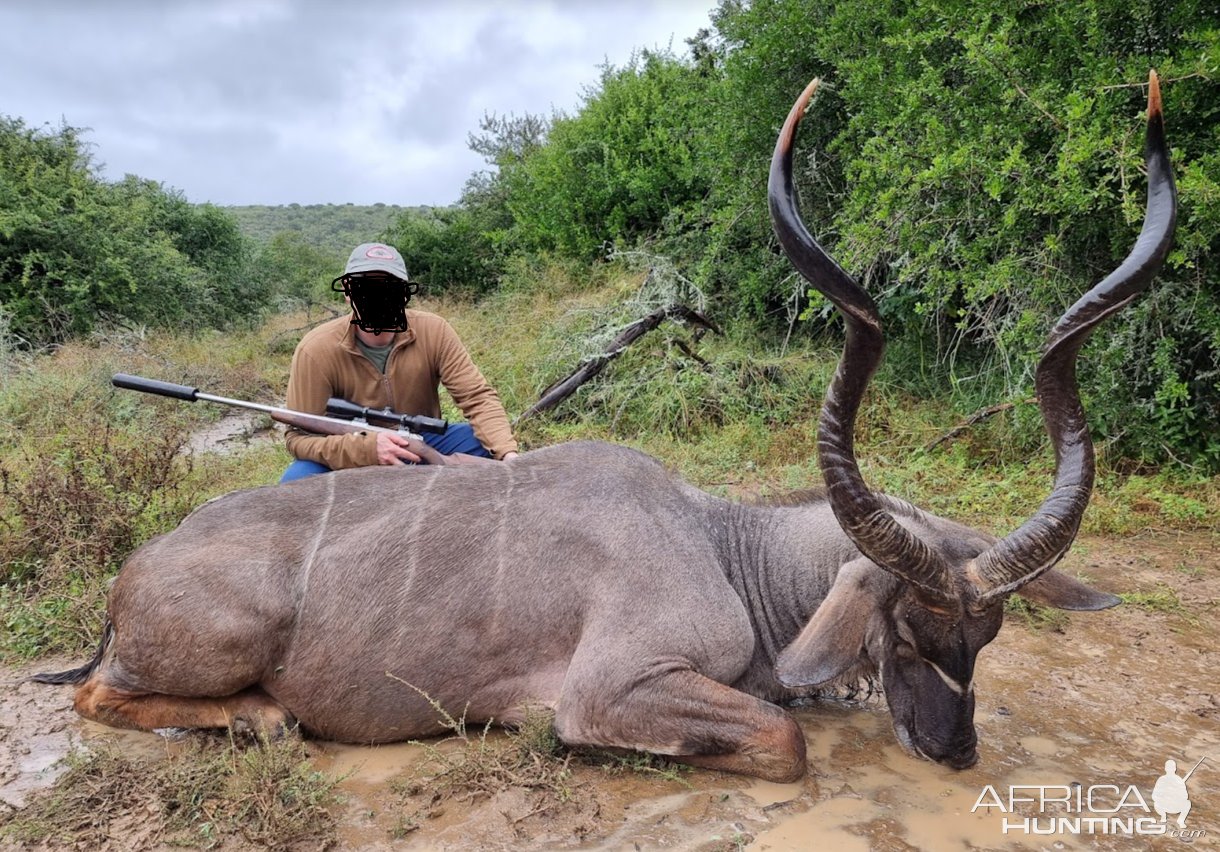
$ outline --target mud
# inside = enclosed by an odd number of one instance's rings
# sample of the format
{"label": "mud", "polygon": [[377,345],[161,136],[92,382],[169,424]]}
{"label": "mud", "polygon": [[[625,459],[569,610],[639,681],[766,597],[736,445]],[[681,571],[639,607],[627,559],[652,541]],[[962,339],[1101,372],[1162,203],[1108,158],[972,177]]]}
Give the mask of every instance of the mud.
{"label": "mud", "polygon": [[[423,748],[407,744],[369,749],[313,742],[316,767],[345,775],[339,848],[355,850],[625,850],[670,849],[698,852],[820,850],[893,852],[959,850],[1165,850],[1220,847],[1220,608],[1220,537],[1205,535],[1150,535],[1128,540],[1083,539],[1063,567],[1085,575],[1106,591],[1159,593],[1152,606],[1125,605],[1105,612],[1073,614],[1062,627],[1033,630],[1015,615],[979,659],[977,680],[980,763],[961,773],[911,758],[896,745],[882,699],[859,704],[828,702],[792,710],[808,736],[810,774],[799,784],[775,785],[707,771],[690,771],[677,781],[651,774],[611,773],[593,766],[573,767],[571,799],[540,808],[532,792],[518,789],[447,803],[417,826],[402,825],[408,807],[392,782],[425,760]],[[56,761],[74,745],[116,736],[116,732],[78,720],[70,710],[71,688],[8,684],[0,695],[0,808],[18,806],[57,777]],[[1011,785],[1062,785],[1074,796],[1095,789],[1095,809],[1114,807],[1131,784],[1151,809],[1152,789],[1167,759],[1176,759],[1181,776],[1202,757],[1207,758],[1187,783],[1192,805],[1186,829],[1207,834],[1193,837],[1068,834],[1051,817],[1079,817],[1074,804],[1018,802],[1015,814],[975,805],[1007,800]],[[159,760],[167,745],[158,735],[122,733],[123,746]],[[1057,833],[1038,836],[1004,828],[1004,820],[1023,826],[1026,817],[1041,817],[1035,827]],[[1121,817],[1155,819],[1128,794]],[[39,667],[49,669],[71,661],[49,660]],[[1038,791],[1025,787],[1018,795],[1036,798]]]}
{"label": "mud", "polygon": [[228,412],[214,423],[193,433],[182,452],[189,454],[210,453],[229,455],[255,445],[268,443],[277,440],[284,427],[275,424],[269,429],[266,424],[269,418],[255,411],[240,410]]}

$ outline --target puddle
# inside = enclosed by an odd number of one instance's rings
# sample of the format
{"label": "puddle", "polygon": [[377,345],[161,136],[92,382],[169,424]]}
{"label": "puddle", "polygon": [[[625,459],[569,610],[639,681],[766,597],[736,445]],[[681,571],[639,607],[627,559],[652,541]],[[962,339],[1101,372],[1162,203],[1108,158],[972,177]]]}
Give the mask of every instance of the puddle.
{"label": "puddle", "polygon": [[344,785],[350,787],[380,785],[401,774],[418,766],[426,757],[424,746],[411,743],[399,743],[374,746],[359,746],[322,742],[317,742],[318,755],[313,759],[316,768],[345,778]]}

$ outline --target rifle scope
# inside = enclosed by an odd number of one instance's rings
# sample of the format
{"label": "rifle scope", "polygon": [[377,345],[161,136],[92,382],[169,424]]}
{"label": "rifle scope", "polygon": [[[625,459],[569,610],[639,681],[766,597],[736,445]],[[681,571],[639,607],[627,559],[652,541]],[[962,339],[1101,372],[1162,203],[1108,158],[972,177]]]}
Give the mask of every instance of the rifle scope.
{"label": "rifle scope", "polygon": [[449,425],[446,420],[417,415],[400,414],[389,409],[375,409],[353,403],[343,399],[331,397],[328,401],[326,411],[328,415],[348,419],[360,419],[373,424],[405,428],[411,431],[421,433],[444,434]]}

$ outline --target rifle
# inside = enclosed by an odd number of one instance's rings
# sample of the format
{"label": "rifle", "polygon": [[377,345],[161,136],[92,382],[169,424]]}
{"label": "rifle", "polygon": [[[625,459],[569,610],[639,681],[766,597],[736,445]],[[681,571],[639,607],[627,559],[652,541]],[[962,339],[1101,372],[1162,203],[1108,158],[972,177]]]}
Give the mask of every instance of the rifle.
{"label": "rifle", "polygon": [[[335,435],[372,432],[386,432],[396,434],[407,439],[409,450],[419,456],[422,462],[431,465],[458,464],[484,460],[462,454],[445,456],[426,444],[421,435],[411,430],[441,434],[447,429],[447,421],[420,416],[402,415],[388,410],[378,411],[333,398],[328,402],[328,412],[337,404],[338,413],[348,415],[353,419],[309,414],[292,410],[203,393],[196,388],[121,373],[112,375],[112,383],[115,387],[159,395],[191,402],[200,400],[263,412],[278,422],[312,433],[322,435]],[[368,422],[371,418],[396,424],[397,428],[374,425]]]}

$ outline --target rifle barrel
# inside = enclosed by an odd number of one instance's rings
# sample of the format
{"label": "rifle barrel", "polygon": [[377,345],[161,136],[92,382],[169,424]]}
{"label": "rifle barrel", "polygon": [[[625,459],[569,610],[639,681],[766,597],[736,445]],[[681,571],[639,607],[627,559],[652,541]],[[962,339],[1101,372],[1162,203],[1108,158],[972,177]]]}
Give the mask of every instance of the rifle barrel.
{"label": "rifle barrel", "polygon": [[1185,783],[1202,762],[1207,759],[1205,755],[1196,764],[1186,775],[1183,779],[1183,783]]}

